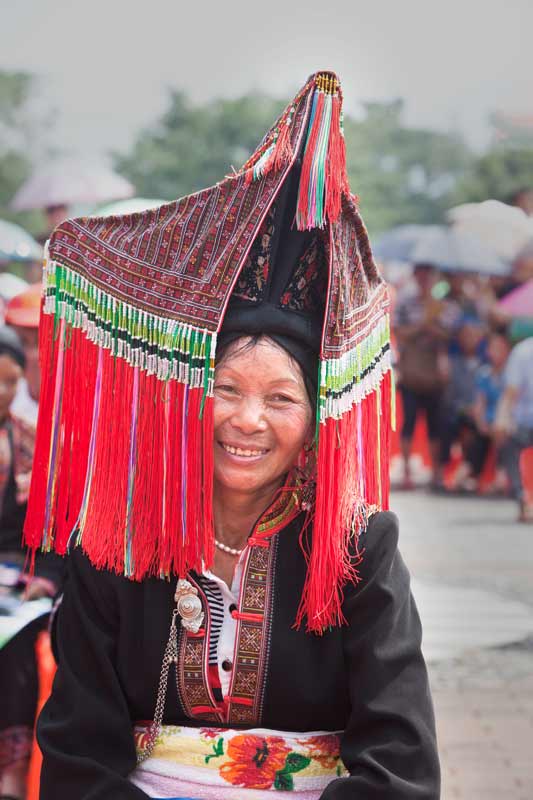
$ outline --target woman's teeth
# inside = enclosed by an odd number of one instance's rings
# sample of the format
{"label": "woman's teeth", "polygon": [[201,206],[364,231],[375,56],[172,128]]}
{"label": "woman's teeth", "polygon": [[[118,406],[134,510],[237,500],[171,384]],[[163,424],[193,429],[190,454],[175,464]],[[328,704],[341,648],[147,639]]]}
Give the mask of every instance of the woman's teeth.
{"label": "woman's teeth", "polygon": [[225,451],[231,454],[240,456],[245,457],[251,457],[261,455],[266,453],[266,450],[258,450],[242,449],[225,444],[221,442],[221,445]]}

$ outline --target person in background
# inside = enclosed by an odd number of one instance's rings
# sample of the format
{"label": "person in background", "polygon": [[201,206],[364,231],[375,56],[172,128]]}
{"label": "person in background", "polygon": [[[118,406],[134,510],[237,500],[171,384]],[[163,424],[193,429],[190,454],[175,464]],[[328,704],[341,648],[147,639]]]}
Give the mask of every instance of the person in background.
{"label": "person in background", "polygon": [[40,234],[35,237],[39,243],[44,245],[49,238],[51,233],[55,228],[55,227],[69,217],[69,206],[63,203],[51,205],[43,209],[46,222],[46,229]]}
{"label": "person in background", "polygon": [[[497,406],[503,391],[504,371],[511,347],[509,340],[503,330],[492,330],[487,339],[487,354],[488,362],[481,365],[475,376],[475,400],[469,416],[473,423],[468,440],[465,446],[465,460],[461,488],[470,491],[477,491],[479,487],[479,480],[491,445],[493,441]],[[498,450],[496,465],[496,475],[492,484],[487,491],[491,493],[503,492],[506,487],[506,478],[501,466],[501,455]]]}
{"label": "person in background", "polygon": [[431,265],[417,264],[414,268],[414,289],[399,299],[395,309],[393,329],[396,335],[398,348],[398,376],[403,408],[403,424],[401,432],[401,444],[404,467],[403,488],[408,489],[413,487],[410,463],[413,435],[417,419],[421,412],[425,412],[432,459],[432,484],[440,484],[440,422],[442,393],[447,380],[447,353],[449,330],[443,302],[433,297],[432,291],[437,279],[437,272]]}
{"label": "person in background", "polygon": [[[14,414],[12,408],[18,384],[23,378],[26,362],[23,344],[13,329],[4,325],[0,329],[0,564],[9,566],[11,570],[19,569],[18,586],[20,590],[25,586],[24,599],[29,600],[55,596],[64,567],[57,555],[38,555],[35,562],[35,571],[32,579],[22,575],[26,555],[21,545],[31,474],[35,433],[35,428]],[[27,625],[0,649],[0,797],[21,798],[25,797],[25,778],[30,756],[37,702],[38,682],[34,651],[36,637],[48,624],[47,616],[40,616]]]}
{"label": "person in background", "polygon": [[23,377],[26,361],[22,343],[13,329],[3,325],[0,329],[0,553],[9,550],[20,551],[21,534],[28,491],[33,451],[34,430],[12,413],[12,406],[16,395],[19,382]]}
{"label": "person in background", "polygon": [[519,512],[518,521],[533,523],[533,504],[528,501],[525,495],[520,465],[521,454],[526,448],[533,447],[533,336],[517,344],[510,354],[504,375],[504,390],[497,409],[495,428],[496,441],[501,448],[502,463],[506,469],[511,486],[512,493],[519,504]]}
{"label": "person in background", "polygon": [[448,324],[456,328],[460,322],[465,316],[472,317],[479,317],[477,302],[477,277],[463,273],[446,273],[445,277],[449,287],[447,293],[443,299],[448,319]]}
{"label": "person in background", "polygon": [[514,192],[509,198],[508,203],[524,211],[525,214],[529,216],[533,216],[533,188],[524,186]]}
{"label": "person in background", "polygon": [[533,241],[531,241],[520,251],[513,261],[510,282],[507,288],[508,291],[521,285],[533,278]]}
{"label": "person in background", "polygon": [[[468,450],[475,427],[472,412],[476,394],[476,375],[481,365],[480,350],[485,334],[485,328],[476,317],[464,317],[459,324],[455,336],[457,351],[449,355],[449,378],[441,406],[442,412],[440,433],[441,437],[440,462],[442,471],[449,461],[453,444],[460,439],[464,451]],[[441,489],[442,485],[434,488]]]}
{"label": "person in background", "polygon": [[15,414],[35,427],[37,420],[39,395],[41,382],[38,349],[38,334],[42,288],[42,284],[38,283],[31,286],[20,294],[11,299],[7,306],[4,322],[13,328],[23,343],[26,365],[23,380],[19,381],[19,385],[12,409]]}

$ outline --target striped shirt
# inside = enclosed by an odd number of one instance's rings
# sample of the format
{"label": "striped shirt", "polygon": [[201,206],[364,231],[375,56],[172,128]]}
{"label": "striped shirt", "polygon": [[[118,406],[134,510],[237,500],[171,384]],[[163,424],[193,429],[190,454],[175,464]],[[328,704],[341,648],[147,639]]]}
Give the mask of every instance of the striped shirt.
{"label": "striped shirt", "polygon": [[218,661],[218,647],[222,626],[224,619],[224,603],[221,590],[215,581],[211,580],[206,575],[200,575],[198,581],[206,597],[209,607],[211,621],[211,625],[209,647],[209,665],[217,665]]}

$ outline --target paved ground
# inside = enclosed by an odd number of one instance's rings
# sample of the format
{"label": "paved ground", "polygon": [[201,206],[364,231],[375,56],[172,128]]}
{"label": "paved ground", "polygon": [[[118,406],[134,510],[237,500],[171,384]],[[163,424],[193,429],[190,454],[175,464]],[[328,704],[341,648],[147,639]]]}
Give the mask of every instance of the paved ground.
{"label": "paved ground", "polygon": [[400,517],[401,549],[412,573],[425,629],[426,649],[435,704],[443,775],[443,800],[533,800],[533,525],[520,525],[514,522],[517,510],[512,502],[434,496],[418,491],[414,493],[394,493],[390,506]]}

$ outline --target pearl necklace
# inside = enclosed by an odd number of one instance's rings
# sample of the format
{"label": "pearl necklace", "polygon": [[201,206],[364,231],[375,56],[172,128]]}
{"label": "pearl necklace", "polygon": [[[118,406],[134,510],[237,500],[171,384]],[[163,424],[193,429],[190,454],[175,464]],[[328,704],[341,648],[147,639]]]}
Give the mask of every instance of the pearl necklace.
{"label": "pearl necklace", "polygon": [[215,537],[215,544],[217,548],[226,553],[235,556],[240,556],[245,548],[241,549],[232,548],[219,541]]}

